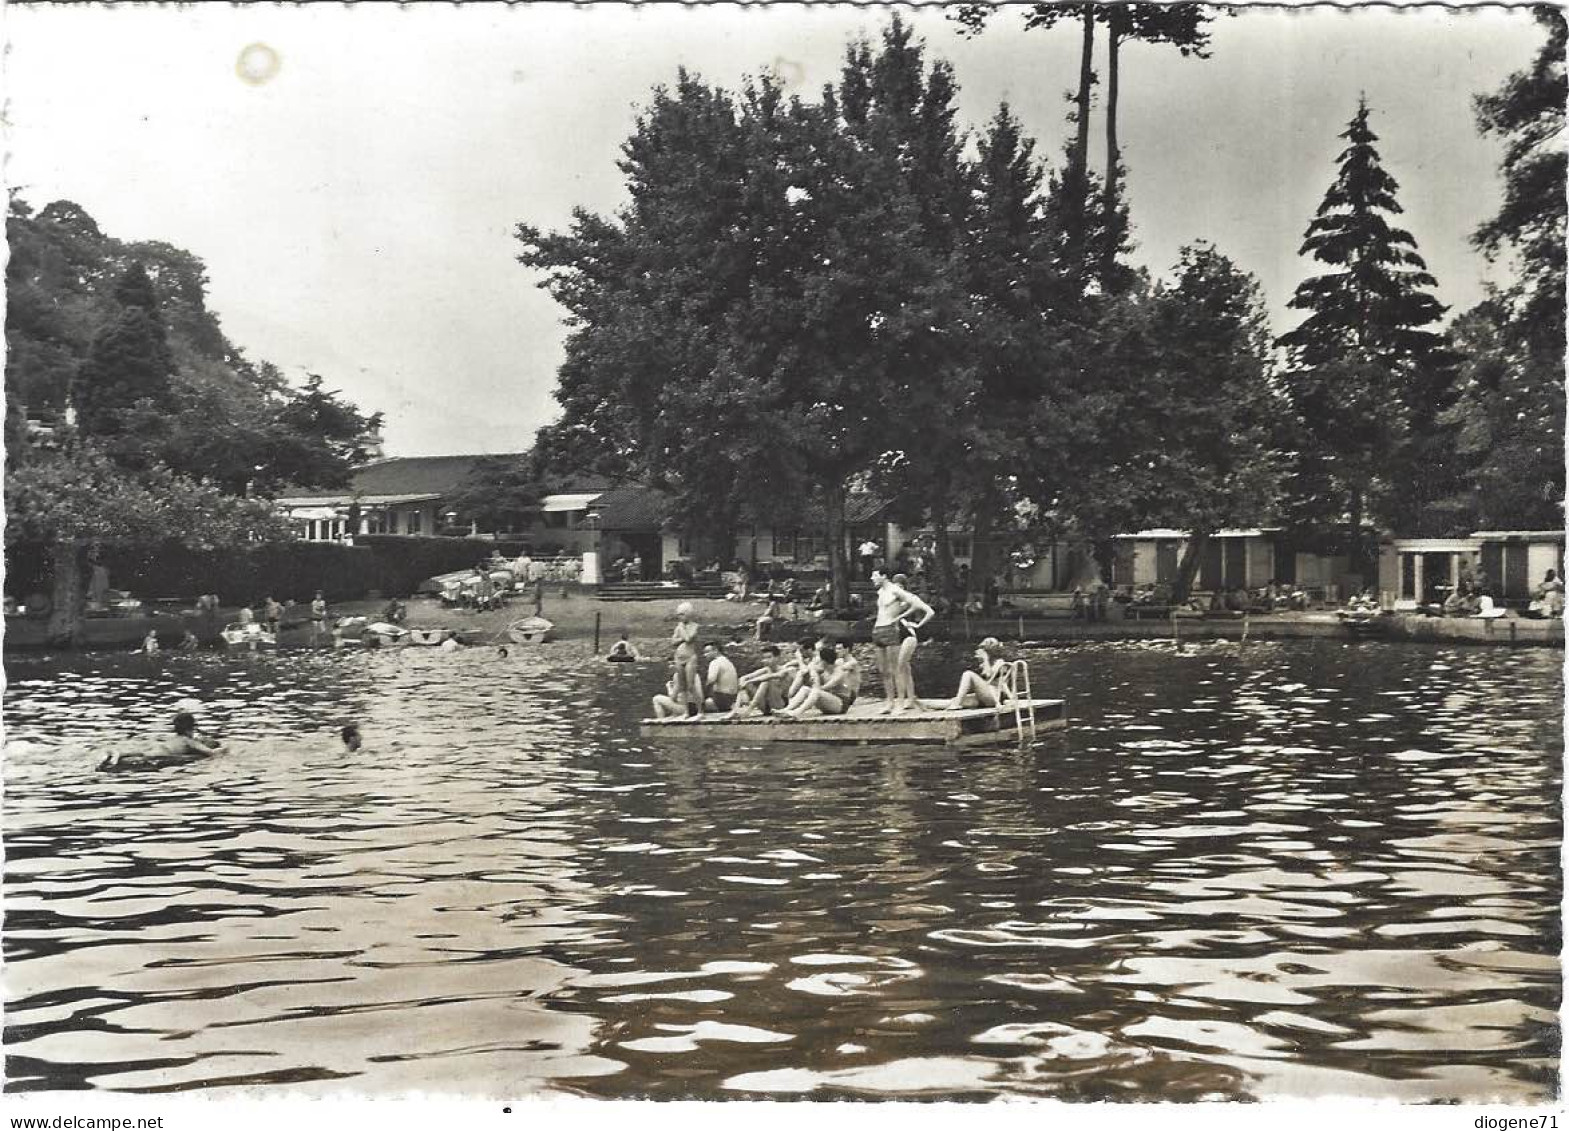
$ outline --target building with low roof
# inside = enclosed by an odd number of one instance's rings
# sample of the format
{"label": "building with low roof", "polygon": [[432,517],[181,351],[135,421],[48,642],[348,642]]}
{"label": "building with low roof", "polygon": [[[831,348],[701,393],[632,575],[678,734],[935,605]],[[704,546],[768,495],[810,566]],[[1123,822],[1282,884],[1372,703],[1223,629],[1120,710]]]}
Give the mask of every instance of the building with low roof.
{"label": "building with low roof", "polygon": [[[397,457],[377,460],[355,471],[348,488],[332,491],[292,488],[275,499],[275,504],[295,525],[303,539],[313,541],[345,541],[357,534],[431,535],[451,526],[458,516],[450,506],[477,466],[488,461],[524,459],[525,453],[498,454]],[[564,477],[548,485],[555,491],[542,499],[542,512],[549,517],[541,524],[547,529],[576,529],[586,515],[588,502],[611,486],[606,477],[585,474]]]}
{"label": "building with low roof", "polygon": [[1461,582],[1475,583],[1502,603],[1527,604],[1550,570],[1562,577],[1565,557],[1565,532],[1561,530],[1535,531],[1493,531],[1480,531],[1458,538],[1387,538],[1381,546],[1379,587],[1397,602],[1439,603]]}

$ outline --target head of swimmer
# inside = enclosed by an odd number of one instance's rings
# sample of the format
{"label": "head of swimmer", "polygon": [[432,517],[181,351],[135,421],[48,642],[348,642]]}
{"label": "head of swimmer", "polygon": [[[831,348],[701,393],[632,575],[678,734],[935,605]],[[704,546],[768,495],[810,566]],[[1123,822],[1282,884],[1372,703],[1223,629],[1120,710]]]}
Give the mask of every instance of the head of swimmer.
{"label": "head of swimmer", "polygon": [[352,752],[359,750],[362,745],[362,738],[358,725],[350,724],[340,728],[339,736],[346,751]]}

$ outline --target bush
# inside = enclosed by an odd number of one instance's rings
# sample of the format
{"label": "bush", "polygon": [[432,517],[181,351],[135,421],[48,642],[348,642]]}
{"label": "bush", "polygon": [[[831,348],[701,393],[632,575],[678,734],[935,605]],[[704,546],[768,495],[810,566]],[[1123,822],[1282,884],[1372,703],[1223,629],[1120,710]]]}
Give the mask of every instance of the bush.
{"label": "bush", "polygon": [[[354,546],[302,541],[229,547],[208,551],[191,550],[175,543],[150,547],[105,546],[100,556],[110,575],[110,585],[146,599],[167,598],[194,599],[198,594],[217,593],[224,604],[255,603],[271,595],[282,601],[309,601],[318,589],[331,602],[365,598],[374,591],[387,596],[408,596],[427,577],[472,567],[495,551],[514,558],[527,548],[527,542],[410,535],[360,535]],[[6,548],[6,591],[17,598],[51,587],[48,547],[24,542]]]}
{"label": "bush", "polygon": [[145,598],[176,597],[184,599],[215,592],[225,604],[255,603],[270,595],[285,601],[309,601],[318,589],[332,601],[357,599],[375,586],[375,559],[368,550],[326,543],[286,542],[199,551],[173,544],[157,547],[104,547],[101,557],[110,574],[110,585]]}

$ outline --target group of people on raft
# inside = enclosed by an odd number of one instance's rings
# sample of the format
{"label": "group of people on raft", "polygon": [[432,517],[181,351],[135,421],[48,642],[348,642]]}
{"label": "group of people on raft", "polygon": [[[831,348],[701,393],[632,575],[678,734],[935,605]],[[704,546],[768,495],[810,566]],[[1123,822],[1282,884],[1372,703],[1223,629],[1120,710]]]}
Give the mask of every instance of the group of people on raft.
{"label": "group of people on raft", "polygon": [[[848,642],[825,639],[801,641],[787,657],[776,644],[763,645],[763,666],[742,677],[719,641],[709,641],[699,646],[690,603],[682,602],[676,609],[672,675],[664,693],[653,697],[654,717],[665,722],[709,712],[727,716],[775,715],[797,718],[814,711],[827,716],[848,712],[860,695],[863,671]],[[983,639],[976,650],[977,670],[966,671],[953,698],[939,701],[921,700],[915,690],[912,659],[935,612],[930,605],[906,588],[904,576],[872,571],[878,606],[872,634],[884,694],[879,713],[995,707],[1010,694],[1006,678],[1010,667],[996,638]]]}

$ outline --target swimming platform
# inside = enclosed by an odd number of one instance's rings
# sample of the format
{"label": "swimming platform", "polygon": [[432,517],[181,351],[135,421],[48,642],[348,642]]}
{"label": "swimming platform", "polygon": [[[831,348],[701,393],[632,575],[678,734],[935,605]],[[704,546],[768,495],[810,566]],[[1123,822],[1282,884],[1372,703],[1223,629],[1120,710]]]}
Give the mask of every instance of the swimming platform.
{"label": "swimming platform", "polygon": [[[1014,702],[1000,710],[993,708],[909,711],[882,714],[880,700],[858,702],[845,715],[810,715],[800,718],[752,715],[743,717],[709,714],[661,720],[646,717],[640,721],[639,736],[700,740],[884,744],[989,745],[1019,741],[1020,733]],[[1033,707],[1037,732],[1061,729],[1067,726],[1064,699],[1029,699],[1018,704],[1024,711],[1023,734],[1030,735],[1029,709]]]}

